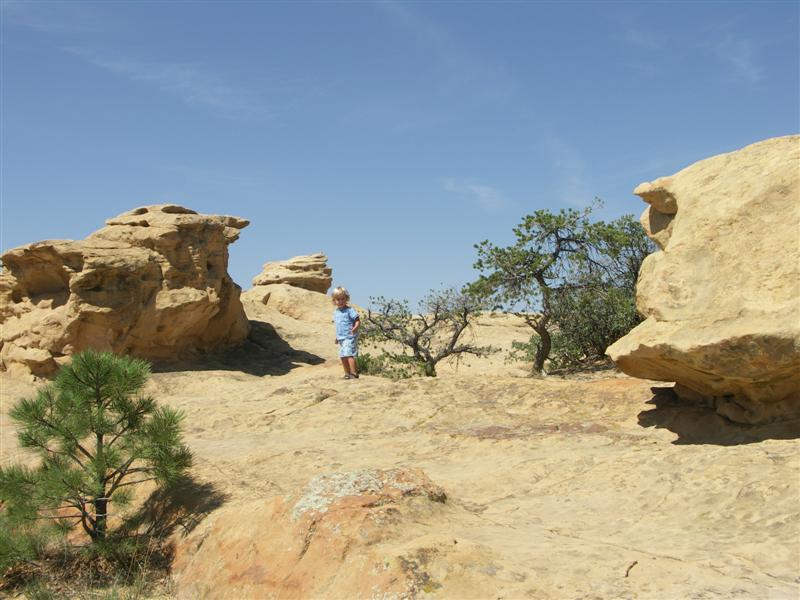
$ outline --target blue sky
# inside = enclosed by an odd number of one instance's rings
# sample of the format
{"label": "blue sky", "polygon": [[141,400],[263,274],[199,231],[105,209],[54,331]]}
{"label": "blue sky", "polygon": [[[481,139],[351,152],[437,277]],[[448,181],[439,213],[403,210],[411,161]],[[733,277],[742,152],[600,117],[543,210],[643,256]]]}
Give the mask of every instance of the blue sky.
{"label": "blue sky", "polygon": [[640,182],[670,174],[702,158],[800,130],[800,29],[797,2],[96,2],[26,2],[2,0],[2,250],[44,239],[79,239],[102,226],[105,219],[145,204],[178,203],[204,213],[239,215],[252,221],[230,250],[230,273],[245,290],[264,262],[320,251],[328,253],[336,284],[349,286],[355,302],[366,306],[369,296],[404,297],[416,302],[431,287],[463,284],[475,277],[473,244],[485,239],[509,244],[512,227],[533,210],[587,205],[596,195],[604,200],[601,219],[642,211],[644,204],[630,192]]}

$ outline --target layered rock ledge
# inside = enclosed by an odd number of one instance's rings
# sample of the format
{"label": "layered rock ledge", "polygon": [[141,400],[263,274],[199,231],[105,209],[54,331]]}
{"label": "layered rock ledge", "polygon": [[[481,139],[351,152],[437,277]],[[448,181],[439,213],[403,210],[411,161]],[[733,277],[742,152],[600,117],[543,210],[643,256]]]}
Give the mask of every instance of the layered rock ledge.
{"label": "layered rock ledge", "polygon": [[332,281],[332,269],[327,266],[327,256],[321,253],[304,256],[299,256],[283,261],[268,262],[264,264],[262,272],[252,280],[252,286],[263,286],[277,284],[285,284],[324,294],[330,288]]}
{"label": "layered rock ledge", "polygon": [[684,399],[709,404],[724,416],[736,422],[757,423],[800,416],[800,135],[765,140],[734,152],[700,161],[672,176],[639,185],[634,192],[649,204],[641,219],[646,230],[662,250],[644,260],[637,286],[637,308],[647,319],[607,351],[623,372],[641,378],[676,382],[675,391]]}
{"label": "layered rock ledge", "polygon": [[239,298],[241,290],[228,275],[228,245],[237,240],[240,232],[249,222],[239,217],[204,215],[178,205],[155,205],[138,208],[106,221],[106,226],[81,241],[53,240],[34,243],[9,250],[2,255],[3,269],[0,276],[0,368],[48,376],[73,353],[90,348],[166,361],[238,344],[246,338],[250,326]]}

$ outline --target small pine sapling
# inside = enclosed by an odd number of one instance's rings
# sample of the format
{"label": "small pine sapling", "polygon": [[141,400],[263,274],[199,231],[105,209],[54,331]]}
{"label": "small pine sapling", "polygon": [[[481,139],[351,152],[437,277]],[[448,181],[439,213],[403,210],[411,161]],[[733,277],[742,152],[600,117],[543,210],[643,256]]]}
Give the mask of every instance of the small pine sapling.
{"label": "small pine sapling", "polygon": [[94,543],[106,540],[108,533],[108,517],[112,507],[128,504],[132,498],[131,487],[149,481],[165,484],[177,480],[191,465],[191,453],[181,440],[182,413],[167,407],[158,407],[154,399],[142,392],[150,373],[149,363],[138,359],[89,350],[74,356],[71,363],[61,368],[53,383],[41,388],[35,397],[21,400],[11,409],[10,416],[19,428],[18,438],[22,447],[33,450],[42,460],[36,468],[14,465],[0,469],[0,497],[9,523],[23,525],[32,521],[50,521],[65,533],[79,524]]}

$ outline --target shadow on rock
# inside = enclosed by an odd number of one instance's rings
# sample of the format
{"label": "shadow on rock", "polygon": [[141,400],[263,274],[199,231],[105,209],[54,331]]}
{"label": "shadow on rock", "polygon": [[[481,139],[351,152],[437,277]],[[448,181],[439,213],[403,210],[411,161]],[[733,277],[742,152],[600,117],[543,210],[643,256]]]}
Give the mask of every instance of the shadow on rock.
{"label": "shadow on rock", "polygon": [[211,483],[199,482],[189,477],[185,477],[166,487],[153,492],[136,513],[126,519],[123,528],[132,533],[159,538],[167,538],[178,529],[183,537],[189,534],[206,516],[224,504],[228,496],[220,491]]}
{"label": "shadow on rock", "polygon": [[250,332],[244,343],[223,353],[203,356],[196,361],[154,365],[154,372],[172,372],[178,370],[202,371],[209,370],[224,370],[237,371],[257,376],[272,375],[277,376],[286,374],[301,364],[316,365],[326,362],[323,358],[315,354],[295,349],[279,335],[273,326],[266,322],[250,320]]}
{"label": "shadow on rock", "polygon": [[705,444],[728,446],[756,443],[771,439],[793,439],[800,438],[800,420],[785,421],[762,425],[748,425],[734,423],[716,413],[712,408],[695,405],[683,401],[676,395],[671,387],[654,387],[650,389],[654,394],[653,398],[647,402],[656,408],[639,413],[638,420],[640,426],[667,429],[679,436],[673,443],[678,445]]}

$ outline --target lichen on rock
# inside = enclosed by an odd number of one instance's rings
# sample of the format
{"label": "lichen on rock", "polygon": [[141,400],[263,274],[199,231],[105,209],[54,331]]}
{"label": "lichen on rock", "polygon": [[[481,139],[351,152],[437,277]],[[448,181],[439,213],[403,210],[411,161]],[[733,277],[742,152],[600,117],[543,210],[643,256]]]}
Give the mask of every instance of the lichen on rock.
{"label": "lichen on rock", "polygon": [[[353,471],[319,475],[311,479],[301,492],[267,500],[258,500],[219,511],[210,517],[203,529],[177,541],[174,569],[179,598],[213,598],[218,599],[251,597],[344,598],[415,598],[426,584],[432,590],[436,585],[426,571],[426,557],[439,553],[429,549],[432,539],[416,528],[418,520],[431,518],[442,513],[445,493],[419,469],[396,468],[387,470],[368,468]],[[436,539],[436,544],[451,548],[450,536],[445,540]],[[386,555],[395,544],[402,549],[399,555]]]}
{"label": "lichen on rock", "polygon": [[446,497],[442,489],[432,485],[423,474],[413,471],[394,469],[387,470],[363,469],[344,473],[321,474],[311,479],[302,495],[293,505],[292,514],[295,521],[309,511],[324,513],[331,504],[342,498],[350,496],[373,495],[389,498],[411,495],[425,495],[435,501],[443,502]]}

